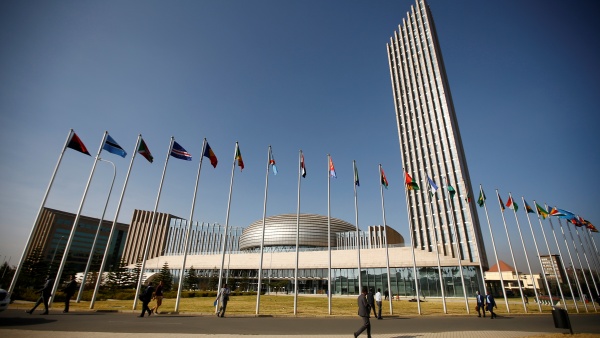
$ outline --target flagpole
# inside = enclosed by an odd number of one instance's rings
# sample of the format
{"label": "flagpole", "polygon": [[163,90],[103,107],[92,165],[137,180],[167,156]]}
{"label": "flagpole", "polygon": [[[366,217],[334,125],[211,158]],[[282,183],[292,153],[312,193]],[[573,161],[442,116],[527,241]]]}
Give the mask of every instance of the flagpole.
{"label": "flagpole", "polygon": [[482,188],[482,186],[480,183],[480,200],[483,196],[483,200],[480,206],[483,205],[488,223],[490,233],[494,252],[494,254],[497,264],[500,280],[506,307],[507,308],[507,312],[510,313],[510,309],[509,307],[504,284],[502,273],[501,273],[499,261],[495,244],[493,233],[491,226],[487,209],[487,205],[485,202],[485,195]]}
{"label": "flagpole", "polygon": [[331,168],[330,168],[332,161],[330,154],[327,155],[328,160],[327,167],[328,165],[327,176],[327,199],[328,231],[328,287],[327,291],[328,301],[328,314],[331,315],[332,313],[332,295],[331,282],[332,276],[331,272],[332,268],[331,245],[331,220],[330,197],[330,188]]}
{"label": "flagpole", "polygon": [[104,253],[103,258],[98,274],[97,279],[91,301],[90,302],[90,309],[93,309],[98,290],[102,280],[102,275],[107,259],[109,255],[110,244],[112,240],[116,226],[122,202],[126,189],[129,177],[133,164],[139,145],[142,136],[143,135],[139,134],[134,149],[123,187],[118,203],[116,211],[109,236],[107,241],[107,245]]}
{"label": "flagpole", "polygon": [[357,170],[355,160],[353,160],[354,178],[354,199],[355,211],[356,233],[356,239],[357,255],[358,277],[358,293],[360,294],[362,286],[361,266],[360,247],[360,236],[358,218],[358,212],[357,189]]}
{"label": "flagpole", "polygon": [[[561,232],[563,236],[563,240],[565,241],[565,246],[569,255],[569,259],[573,268],[573,273],[575,276],[576,285],[579,289],[580,294],[582,294],[581,286],[579,283],[579,278],[577,275],[577,270],[575,267],[575,263],[571,254],[571,249],[569,249],[569,244],[567,241],[567,237],[563,228],[562,223],[559,218],[558,222]],[[579,312],[579,308],[575,299],[575,294],[571,285],[571,280],[568,273],[565,268],[565,273],[567,276],[567,280],[569,284],[569,289],[571,292],[571,298],[573,298],[573,303],[575,306],[575,311]],[[575,249],[575,253],[577,253],[577,258],[579,261],[579,266],[583,268],[583,265],[581,265],[581,260],[577,251],[577,247],[575,247],[575,240],[573,240],[573,235],[571,235],[571,239],[573,242],[573,248]],[[583,305],[585,308],[585,312],[588,312],[587,304],[583,300]],[[558,240],[556,244],[558,247]],[[586,283],[587,285],[587,278]],[[551,230],[554,231],[554,229]]]}
{"label": "flagpole", "polygon": [[188,225],[187,231],[185,237],[184,253],[183,257],[182,264],[178,286],[176,301],[174,311],[174,313],[179,313],[179,308],[181,295],[181,291],[183,287],[183,283],[185,271],[185,267],[188,251],[189,246],[191,229],[193,224],[193,219],[196,201],[197,196],[197,192],[199,183],[204,154],[206,147],[207,140],[204,138],[202,147],[200,155],[200,159],[194,191],[194,192]]}
{"label": "flagpole", "polygon": [[[575,250],[575,254],[577,255],[577,259],[579,262],[579,266],[581,269],[585,282],[591,297],[592,291],[590,285],[583,269],[583,264],[579,255],[579,251],[575,243],[575,239],[571,230],[572,229],[567,228],[571,237],[571,241]],[[562,222],[559,217],[558,222],[559,226],[560,224],[560,229],[563,233],[563,237],[565,238],[565,245],[567,246],[567,250],[569,250],[567,243],[567,238],[564,233]],[[575,264],[571,263],[573,267],[573,271],[575,275],[576,280],[581,292],[581,284],[579,284],[579,278],[577,275],[577,269],[575,268]],[[594,311],[598,313],[598,308],[597,310],[595,302],[592,296],[592,304],[594,307]],[[592,280],[595,284],[594,276],[588,263],[588,268],[592,277]],[[583,302],[587,312],[587,305],[583,299]],[[598,293],[598,288],[596,288],[596,293]],[[573,302],[577,303],[574,298]],[[585,256],[585,257],[587,261],[587,256]],[[571,290],[571,296],[573,293]],[[570,256],[570,250],[569,253]]]}
{"label": "flagpole", "polygon": [[[591,229],[587,227],[587,223],[585,226],[587,230],[587,236],[588,246],[590,246],[590,251],[592,251],[591,249],[592,243],[597,256],[595,256],[591,255],[596,259],[596,269],[600,269],[600,253],[593,237],[593,234]],[[597,270],[597,274],[600,279],[600,275]]]}
{"label": "flagpole", "polygon": [[[520,223],[517,216],[517,208],[516,204],[512,198],[512,195],[509,191],[509,197],[512,202],[514,205],[512,209],[513,209],[518,231],[523,248],[530,277],[533,283],[534,289],[535,299],[538,300],[538,296],[537,289],[535,285],[535,280],[534,280],[528,255],[523,237],[520,225]],[[537,302],[540,313],[542,312],[541,305],[539,301]]]}
{"label": "flagpole", "polygon": [[148,230],[146,243],[140,271],[138,278],[138,282],[136,288],[136,293],[134,298],[133,307],[132,309],[135,310],[140,292],[147,258],[152,239],[153,232],[157,216],[157,211],[159,203],[167,167],[170,155],[171,154],[174,142],[174,137],[172,136],[170,140],[170,143],[165,162],[160,182],[156,200],[155,205],[152,216],[150,226]]}
{"label": "flagpole", "polygon": [[[441,270],[441,264],[440,260],[438,240],[437,241],[438,231],[437,233],[433,215],[433,206],[432,208],[433,200],[433,188],[431,185],[430,180],[428,175],[428,183],[430,190],[429,205],[430,213],[429,217],[431,226],[432,226],[434,242],[437,260],[438,274],[440,283],[440,287],[442,298],[443,310],[446,315],[447,313],[447,308],[446,304],[445,293],[444,282]],[[440,228],[440,235],[441,233],[441,226]]]}
{"label": "flagpole", "polygon": [[592,241],[590,240],[592,233],[590,229],[589,228],[588,229],[586,224],[584,224],[584,229],[586,229],[581,231],[584,233],[584,238],[586,238],[586,242],[588,249],[590,252],[590,256],[592,257],[592,261],[595,268],[597,277],[600,279],[600,275],[598,271],[598,269],[600,266],[598,259],[600,255],[597,250],[595,246],[595,241],[593,244],[594,248],[596,251],[596,255],[594,255],[594,251],[592,249]]}
{"label": "flagpole", "polygon": [[[408,188],[405,181],[405,197],[406,201],[409,230],[411,243],[411,250],[413,262],[413,266],[415,286],[416,297],[418,312],[419,315],[423,314],[421,312],[420,295],[418,283],[418,272],[416,266],[416,262],[415,249],[416,241],[414,237],[414,230],[413,225],[411,221],[411,212],[408,201]],[[393,290],[389,289],[390,298],[390,302],[393,301],[392,295],[392,291]],[[403,173],[406,178],[406,172],[403,167]]]}
{"label": "flagpole", "polygon": [[293,310],[294,315],[297,315],[297,308],[298,286],[298,277],[299,255],[299,236],[300,202],[300,194],[302,171],[302,158],[303,154],[301,149],[299,152],[299,163],[298,180],[297,203],[297,211],[296,234],[296,258],[294,276],[294,312]]}
{"label": "flagpole", "polygon": [[[222,245],[222,254],[221,265],[219,275],[218,286],[217,290],[220,291],[222,286],[222,281],[224,265],[225,258],[226,244],[227,231],[229,222],[230,210],[232,194],[232,190],[234,179],[235,167],[239,145],[237,140],[235,144],[234,159],[232,165],[232,170],[231,174],[229,194],[228,201],[225,226],[223,234],[222,242],[221,247]],[[217,299],[217,303],[215,308],[215,312],[217,312],[219,305],[219,299]]]}
{"label": "flagpole", "polygon": [[[540,264],[540,268],[542,269],[542,276],[544,280],[546,287],[550,300],[552,307],[552,296],[550,287],[547,279],[546,274],[544,271],[540,252],[538,248],[537,240],[536,240],[532,224],[531,223],[529,216],[527,211],[526,214],[534,243],[538,259]],[[538,305],[541,310],[541,299],[537,298]],[[522,195],[522,200],[524,205],[526,205],[526,203],[523,196]],[[539,218],[539,213],[538,215],[538,220]],[[535,282],[534,284],[534,289],[535,287]],[[537,211],[537,207],[536,205],[536,209]],[[533,276],[532,279],[533,281]]]}
{"label": "flagpole", "polygon": [[[505,230],[507,237],[508,243],[514,270],[518,283],[523,307],[525,313],[528,313],[527,306],[526,306],[522,287],[518,270],[515,259],[509,234],[504,215],[504,207],[502,204],[498,189],[495,189],[498,199],[499,205],[501,209],[501,214]],[[498,265],[498,270],[501,275],[500,267]]]}
{"label": "flagpole", "polygon": [[[454,225],[453,230],[454,234],[453,238],[455,243],[455,248],[458,259],[458,262],[461,279],[467,314],[470,314],[470,309],[467,294],[464,276],[462,264],[462,257],[460,248],[459,244],[458,231],[458,226],[455,215],[454,208],[453,197],[451,193],[449,193],[449,202],[452,215],[453,225]],[[448,188],[450,184],[448,177],[446,177]]]}
{"label": "flagpole", "polygon": [[[537,213],[538,215],[538,219],[540,227],[542,231],[543,237],[544,238],[550,260],[552,260],[551,255],[551,251],[545,233],[545,231],[542,224],[542,219],[540,218],[539,209]],[[562,297],[562,287],[561,289],[560,284],[558,281],[558,275],[556,270],[554,264],[552,264],[552,268],[556,279],[557,284],[557,288],[558,288],[561,295],[561,300],[562,298],[564,303],[564,297]],[[550,302],[552,307],[554,308],[554,302],[552,298],[551,297]],[[538,206],[535,200],[534,199],[534,204],[536,205],[536,209],[537,211]],[[543,265],[542,268],[543,270]]]}
{"label": "flagpole", "polygon": [[[110,163],[113,168],[113,176],[111,184],[106,201],[102,215],[99,222],[98,226],[92,245],[85,270],[82,279],[79,292],[76,300],[76,304],[80,302],[84,289],[87,275],[93,259],[96,246],[99,235],[101,230],[105,215],[108,205],[114,184],[116,176],[116,167],[114,163],[110,161],[98,158],[98,160]],[[109,242],[107,242],[107,246],[111,246]]]}
{"label": "flagpole", "polygon": [[259,266],[258,277],[257,294],[256,307],[256,315],[258,315],[259,311],[261,291],[262,273],[263,262],[264,244],[264,240],[266,224],[266,212],[267,206],[268,188],[269,172],[269,168],[271,164],[271,145],[269,145],[267,157],[268,157],[266,169],[265,185],[264,198],[263,208],[262,227],[261,239],[260,252]]}
{"label": "flagpole", "polygon": [[[387,226],[385,210],[384,195],[382,177],[382,166],[383,165],[379,164],[380,186],[381,199],[382,213],[384,233],[385,246],[386,252],[386,259],[387,281],[387,288],[391,291],[390,269],[389,256],[389,245],[387,237]],[[393,303],[390,298],[389,305],[390,311],[390,315],[393,315]]]}
{"label": "flagpole", "polygon": [[[555,231],[550,216],[548,219],[552,232],[559,255],[560,260],[564,265],[564,260],[559,246]],[[561,295],[562,300],[564,304],[564,308],[568,311],[566,300],[562,291],[562,287],[560,286],[558,273],[556,274],[557,282]],[[572,290],[569,277],[568,278],[568,274],[565,273],[571,293],[572,295]],[[550,211],[547,204],[545,204],[546,209]]]}
{"label": "flagpole", "polygon": [[81,215],[81,213],[90,184],[93,177],[98,160],[104,144],[106,140],[108,133],[109,132],[105,131],[92,167],[84,192],[69,235],[59,267],[54,283],[49,301],[49,308],[53,303],[60,280],[68,255],[69,251],[75,235],[75,231]]}
{"label": "flagpole", "polygon": [[[589,272],[590,270],[590,275],[592,279],[593,284],[596,290],[596,295],[600,294],[596,285],[596,281],[595,280],[588,260],[585,251],[583,251],[584,259],[585,257],[588,267]],[[575,246],[575,242],[573,238],[572,233],[571,236],[580,265],[583,271],[583,266],[580,258],[579,255],[577,247]],[[588,288],[590,295],[592,294],[591,289],[585,273],[583,273],[584,279]],[[597,310],[594,299],[592,299],[592,303],[595,311],[597,312]],[[583,242],[581,242],[581,238],[579,238],[581,243],[583,249]],[[575,229],[578,236],[579,236],[578,230],[576,229]],[[559,222],[560,224],[560,219]],[[562,223],[561,226],[562,228]],[[584,303],[585,305],[585,300]],[[587,310],[587,305],[586,308]]]}
{"label": "flagpole", "polygon": [[11,295],[15,287],[28,251],[30,250],[33,234],[40,219],[46,201],[54,181],[56,175],[60,165],[65,151],[73,134],[73,129],[70,129],[68,136],[63,146],[56,165],[51,177],[49,184],[42,199],[42,201],[29,235],[24,249],[16,269],[13,276],[10,286],[8,290],[8,294]]}
{"label": "flagpole", "polygon": [[[483,285],[483,290],[485,296],[487,293],[487,287],[485,281],[485,275],[482,263],[481,257],[479,257],[478,261],[480,269],[481,280]],[[471,207],[471,196],[470,198],[471,191],[470,187],[468,187],[465,183],[463,179],[462,181],[464,186],[466,191],[467,191],[466,201],[468,206]],[[466,233],[466,228],[465,230],[463,225],[464,232],[465,231]],[[478,253],[479,251],[479,247],[477,247]]]}

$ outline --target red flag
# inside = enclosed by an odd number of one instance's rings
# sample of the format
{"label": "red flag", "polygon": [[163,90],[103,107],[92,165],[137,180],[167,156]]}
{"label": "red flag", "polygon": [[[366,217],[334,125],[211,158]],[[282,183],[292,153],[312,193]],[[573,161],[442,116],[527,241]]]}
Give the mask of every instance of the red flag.
{"label": "red flag", "polygon": [[73,131],[71,138],[68,143],[67,147],[73,149],[89,156],[91,156],[87,149],[83,143],[77,135]]}

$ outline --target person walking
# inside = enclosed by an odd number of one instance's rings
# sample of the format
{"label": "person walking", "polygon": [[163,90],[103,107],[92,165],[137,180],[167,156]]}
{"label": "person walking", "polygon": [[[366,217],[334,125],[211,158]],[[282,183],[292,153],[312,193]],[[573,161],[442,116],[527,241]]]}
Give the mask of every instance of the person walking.
{"label": "person walking", "polygon": [[494,308],[497,308],[497,306],[493,296],[491,294],[489,290],[487,293],[486,299],[487,305],[487,309],[490,313],[491,315],[491,319],[493,319],[498,316],[494,313]]}
{"label": "person walking", "polygon": [[369,287],[367,297],[367,301],[374,314],[375,318],[377,318],[377,314],[375,306],[374,293],[374,289]]}
{"label": "person walking", "polygon": [[378,313],[376,313],[376,318],[380,320],[381,319],[382,319],[381,313],[382,309],[382,296],[380,288],[379,289],[378,287],[377,292],[374,297],[376,305],[377,305]]}
{"label": "person walking", "polygon": [[153,288],[152,282],[149,282],[147,287],[145,291],[139,296],[139,298],[142,302],[142,313],[138,316],[140,317],[144,317],[145,313],[148,312],[149,317],[152,313],[152,312],[148,305],[152,299],[154,291],[154,286]]}
{"label": "person walking", "polygon": [[42,303],[43,303],[45,310],[41,315],[48,315],[49,305],[49,299],[52,294],[51,294],[53,286],[53,279],[48,276],[47,277],[43,287],[35,292],[40,294],[40,296],[31,310],[25,311],[31,315],[35,309]]}
{"label": "person walking", "polygon": [[358,316],[360,316],[363,321],[363,325],[359,329],[358,331],[354,333],[354,338],[355,338],[362,334],[363,331],[367,330],[367,338],[371,338],[370,314],[370,307],[367,298],[368,291],[367,287],[363,286],[361,294],[357,297],[358,309]]}
{"label": "person walking", "polygon": [[486,315],[485,313],[486,311],[485,307],[486,303],[485,300],[485,296],[481,295],[479,291],[476,292],[476,297],[478,317],[481,317],[481,313],[483,312],[483,316],[485,319]]}
{"label": "person walking", "polygon": [[161,280],[157,286],[155,291],[154,294],[154,298],[156,301],[156,305],[152,308],[151,312],[158,314],[159,314],[158,310],[161,305],[162,305],[163,293],[163,281]]}
{"label": "person walking", "polygon": [[64,313],[68,313],[69,311],[70,300],[73,296],[75,293],[77,289],[77,284],[75,275],[71,275],[71,279],[64,289],[62,291],[65,295],[65,306],[63,312]]}
{"label": "person walking", "polygon": [[224,317],[227,306],[229,299],[230,292],[231,292],[227,285],[228,284],[224,284],[222,288],[220,289],[218,293],[215,301],[218,303],[219,309],[217,312],[217,317]]}

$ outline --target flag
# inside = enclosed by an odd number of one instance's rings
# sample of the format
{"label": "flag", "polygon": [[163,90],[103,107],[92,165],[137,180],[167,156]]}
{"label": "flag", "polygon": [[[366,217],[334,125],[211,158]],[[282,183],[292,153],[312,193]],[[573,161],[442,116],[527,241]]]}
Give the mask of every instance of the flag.
{"label": "flag", "polygon": [[456,194],[456,190],[449,184],[447,185],[447,189],[450,195],[450,197],[452,200],[455,194]]}
{"label": "flag", "polygon": [[512,196],[509,196],[509,199],[507,200],[506,207],[507,207],[514,210],[515,212],[518,211],[518,205],[513,201]]}
{"label": "flag", "polygon": [[145,143],[143,139],[141,139],[141,141],[137,151],[139,154],[143,156],[151,163],[153,162],[153,157],[150,151]]}
{"label": "flag", "polygon": [[272,168],[274,176],[275,175],[277,175],[278,171],[276,165],[276,163],[272,154],[272,151],[270,147],[269,149],[269,166]]}
{"label": "flag", "polygon": [[126,157],[126,153],[122,147],[108,134],[104,144],[103,149],[111,153],[118,155],[122,157]]}
{"label": "flag", "polygon": [[214,167],[215,169],[218,163],[218,160],[216,156],[212,150],[207,141],[206,144],[205,150],[203,156],[209,158],[212,166]]}
{"label": "flag", "polygon": [[548,210],[547,212],[543,207],[542,207],[538,205],[540,204],[535,203],[538,215],[540,216],[544,219],[549,216]]}
{"label": "flag", "polygon": [[468,203],[472,202],[471,201],[471,197],[469,189],[467,187],[467,190],[465,200]]}
{"label": "flag", "polygon": [[412,181],[414,180],[412,178],[408,173],[409,172],[405,172],[405,183],[408,190],[420,190],[420,189],[417,183]]}
{"label": "flag", "polygon": [[336,172],[334,166],[331,156],[329,158],[329,165],[330,177],[337,178]]}
{"label": "flag", "polygon": [[356,164],[354,164],[354,178],[355,184],[356,186],[360,186],[359,178],[358,174],[358,170]]}
{"label": "flag", "polygon": [[171,151],[170,155],[176,158],[184,160],[190,161],[192,160],[192,156],[181,146],[175,141],[174,142]]}
{"label": "flag", "polygon": [[583,223],[587,228],[593,232],[598,232],[597,228],[590,222],[589,221],[584,219],[583,222]]}
{"label": "flag", "polygon": [[527,214],[528,213],[535,213],[535,211],[530,207],[526,201],[524,201],[525,206]]}
{"label": "flag", "polygon": [[556,208],[556,207],[554,207],[550,210],[549,214],[552,216],[561,217],[567,216],[568,215],[562,212],[558,210],[561,210]]}
{"label": "flag", "polygon": [[505,206],[499,194],[498,197],[498,198],[502,213],[505,209]]}
{"label": "flag", "polygon": [[305,165],[303,153],[301,153],[301,160],[300,164],[301,174],[304,179],[306,176],[306,167]]}
{"label": "flag", "polygon": [[244,164],[239,146],[238,147],[237,145],[236,150],[235,160],[237,160],[237,164],[240,168],[240,170],[241,172],[244,168]]}
{"label": "flag", "polygon": [[556,210],[560,213],[564,215],[559,217],[564,218],[571,219],[576,217],[576,215],[575,214],[569,211],[562,209],[556,208]]}
{"label": "flag", "polygon": [[477,202],[480,207],[483,207],[485,203],[486,197],[482,189],[480,190],[480,194]]}
{"label": "flag", "polygon": [[582,227],[584,225],[583,220],[581,217],[577,216],[578,217],[574,217],[569,220],[572,223],[577,227]]}
{"label": "flag", "polygon": [[387,190],[388,188],[388,182],[384,172],[382,168],[380,168],[380,177],[381,183]]}
{"label": "flag", "polygon": [[438,187],[437,186],[429,176],[427,176],[430,188],[430,192],[432,196],[435,194],[438,189]]}
{"label": "flag", "polygon": [[67,147],[73,149],[89,156],[91,156],[87,149],[83,143],[77,135],[73,132],[69,141],[67,145]]}

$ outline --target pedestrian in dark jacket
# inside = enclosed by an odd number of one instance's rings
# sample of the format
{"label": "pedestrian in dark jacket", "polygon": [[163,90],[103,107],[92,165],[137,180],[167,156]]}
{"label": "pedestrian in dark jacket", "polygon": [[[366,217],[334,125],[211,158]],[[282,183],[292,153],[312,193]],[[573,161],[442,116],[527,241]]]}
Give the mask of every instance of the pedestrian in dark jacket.
{"label": "pedestrian in dark jacket", "polygon": [[70,300],[73,296],[75,293],[77,289],[77,284],[75,275],[72,275],[70,281],[62,291],[65,295],[65,307],[63,311],[63,313],[68,313],[69,311]]}
{"label": "pedestrian in dark jacket", "polygon": [[46,279],[44,286],[40,289],[35,292],[40,293],[40,296],[34,306],[31,310],[26,311],[27,313],[32,314],[35,309],[42,303],[44,304],[45,311],[41,314],[43,315],[47,315],[48,313],[49,304],[49,299],[51,296],[53,285],[53,279],[48,276]]}
{"label": "pedestrian in dark jacket", "polygon": [[498,316],[494,313],[494,308],[498,308],[497,307],[496,303],[489,290],[487,293],[486,299],[487,305],[487,309],[490,313],[491,315],[491,319],[493,319]]}
{"label": "pedestrian in dark jacket", "polygon": [[149,317],[152,313],[152,312],[148,305],[152,299],[154,291],[154,288],[151,282],[149,282],[147,287],[145,291],[139,296],[139,298],[142,302],[142,312],[140,316],[138,317],[144,317],[146,311],[147,312],[148,312]]}
{"label": "pedestrian in dark jacket", "polygon": [[363,321],[363,325],[361,327],[358,331],[353,334],[355,338],[359,336],[363,331],[367,330],[367,338],[371,338],[370,315],[371,310],[367,298],[368,291],[367,287],[362,287],[362,293],[358,296],[357,300],[358,306],[358,314]]}
{"label": "pedestrian in dark jacket", "polygon": [[374,293],[374,289],[370,287],[367,296],[367,301],[374,314],[375,319],[376,318],[378,317],[377,314],[375,306]]}

